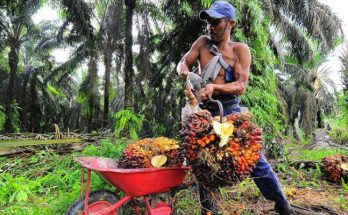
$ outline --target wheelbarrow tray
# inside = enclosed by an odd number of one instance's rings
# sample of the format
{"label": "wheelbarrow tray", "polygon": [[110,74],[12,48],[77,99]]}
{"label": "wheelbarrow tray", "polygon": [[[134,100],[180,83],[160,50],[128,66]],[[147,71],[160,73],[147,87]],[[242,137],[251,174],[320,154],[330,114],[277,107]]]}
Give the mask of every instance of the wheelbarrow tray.
{"label": "wheelbarrow tray", "polygon": [[183,183],[183,181],[189,168],[187,167],[173,167],[153,168],[131,169],[126,169],[118,168],[116,159],[105,158],[97,157],[80,157],[75,159],[78,162],[83,166],[96,172],[101,176],[107,181],[130,196],[135,197],[149,195],[147,194],[166,192],[172,188],[178,186]]}

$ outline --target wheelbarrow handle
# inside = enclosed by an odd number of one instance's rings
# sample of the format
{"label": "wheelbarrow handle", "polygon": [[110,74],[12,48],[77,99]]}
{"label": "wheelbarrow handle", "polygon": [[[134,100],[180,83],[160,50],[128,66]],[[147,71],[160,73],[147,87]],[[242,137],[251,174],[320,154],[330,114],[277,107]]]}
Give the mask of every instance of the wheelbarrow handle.
{"label": "wheelbarrow handle", "polygon": [[215,100],[211,98],[213,97],[209,96],[209,100],[212,102],[217,104],[219,108],[220,118],[220,123],[222,123],[223,113],[223,108],[222,104],[219,100]]}

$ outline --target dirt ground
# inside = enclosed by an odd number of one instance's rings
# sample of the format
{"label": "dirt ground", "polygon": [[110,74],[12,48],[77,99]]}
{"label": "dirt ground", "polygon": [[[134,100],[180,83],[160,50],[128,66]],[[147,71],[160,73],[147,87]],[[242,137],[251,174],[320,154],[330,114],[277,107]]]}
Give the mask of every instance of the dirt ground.
{"label": "dirt ground", "polygon": [[[283,173],[277,173],[278,177],[288,200],[292,207],[298,215],[348,215],[348,212],[344,210],[342,206],[339,202],[339,198],[343,198],[345,203],[344,203],[347,208],[348,198],[348,192],[342,190],[342,185],[324,182],[319,184],[317,187],[311,186],[299,187],[293,186],[297,183],[286,177],[287,175]],[[265,199],[260,193],[258,189],[251,179],[250,180],[240,185],[236,185],[235,187],[220,189],[221,199],[218,201],[221,214],[228,215],[274,215],[279,214],[274,211],[274,203]],[[178,193],[175,199],[178,199],[179,209],[177,214],[198,214],[200,206],[198,200],[198,192],[197,188],[189,188],[191,189]],[[309,179],[303,178],[304,181]]]}
{"label": "dirt ground", "polygon": [[[328,186],[321,186],[320,189],[311,187],[299,188],[288,187],[283,185],[283,190],[289,202],[298,215],[348,215],[348,212],[343,210],[343,209],[337,200],[342,196],[347,204],[348,200],[348,194],[344,195],[336,192],[340,185],[328,184]],[[265,199],[261,196],[245,196],[245,198],[242,198],[240,202],[234,202],[230,207],[225,209],[225,214],[234,214],[226,211],[235,211],[235,214],[247,214],[268,215],[277,214],[274,210],[274,203]],[[252,193],[249,195],[253,195],[253,191]]]}

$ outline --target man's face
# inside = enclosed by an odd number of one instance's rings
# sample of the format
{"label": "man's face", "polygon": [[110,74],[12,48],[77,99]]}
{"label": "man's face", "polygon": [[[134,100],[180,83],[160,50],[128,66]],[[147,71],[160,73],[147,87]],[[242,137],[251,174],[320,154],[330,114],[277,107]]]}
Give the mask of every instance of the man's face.
{"label": "man's face", "polygon": [[229,22],[225,19],[220,19],[210,18],[206,21],[208,21],[208,30],[211,38],[213,42],[219,42],[223,40],[225,34],[228,34],[229,30],[228,32],[229,25],[228,27]]}

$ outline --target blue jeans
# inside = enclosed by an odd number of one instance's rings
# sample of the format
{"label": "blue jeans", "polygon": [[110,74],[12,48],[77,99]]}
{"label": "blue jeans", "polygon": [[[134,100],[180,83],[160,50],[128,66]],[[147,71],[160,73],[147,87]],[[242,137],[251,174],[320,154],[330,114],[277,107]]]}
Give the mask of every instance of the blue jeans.
{"label": "blue jeans", "polygon": [[[286,198],[282,191],[281,187],[270,165],[267,161],[263,153],[262,152],[260,159],[253,170],[251,174],[252,178],[263,195],[266,199],[274,201],[278,206],[282,208],[289,206]],[[212,215],[218,215],[218,208],[216,198],[211,198],[211,194],[218,195],[218,189],[211,190],[207,190],[206,188],[199,184],[200,202],[202,207],[201,214],[205,215],[207,211],[211,211]],[[235,112],[239,112],[240,111],[235,111],[228,109],[230,110],[224,110],[224,116],[228,115]],[[213,116],[217,114],[212,113]]]}

